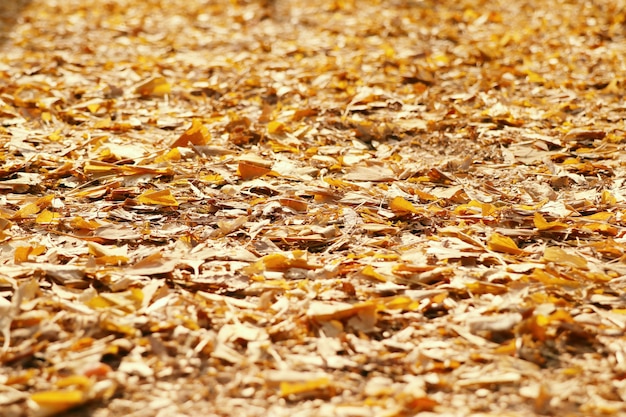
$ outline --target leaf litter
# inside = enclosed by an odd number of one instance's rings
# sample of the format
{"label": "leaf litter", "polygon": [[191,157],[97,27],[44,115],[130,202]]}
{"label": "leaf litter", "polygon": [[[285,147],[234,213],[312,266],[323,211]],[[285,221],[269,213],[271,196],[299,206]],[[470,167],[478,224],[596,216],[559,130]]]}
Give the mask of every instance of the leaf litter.
{"label": "leaf litter", "polygon": [[0,7],[3,22],[0,97],[0,406],[3,416],[228,415],[317,416],[494,415],[621,415],[626,413],[626,356],[624,122],[622,101],[626,8],[622,2],[460,1],[188,1],[35,1]]}

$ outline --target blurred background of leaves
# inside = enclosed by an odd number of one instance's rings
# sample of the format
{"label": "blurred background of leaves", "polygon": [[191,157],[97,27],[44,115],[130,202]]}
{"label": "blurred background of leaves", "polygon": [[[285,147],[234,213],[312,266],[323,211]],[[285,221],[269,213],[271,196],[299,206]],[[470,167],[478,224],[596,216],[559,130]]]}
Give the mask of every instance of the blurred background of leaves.
{"label": "blurred background of leaves", "polygon": [[19,20],[21,12],[30,4],[31,0],[4,0],[0,2],[0,46],[6,42],[10,35],[12,29]]}

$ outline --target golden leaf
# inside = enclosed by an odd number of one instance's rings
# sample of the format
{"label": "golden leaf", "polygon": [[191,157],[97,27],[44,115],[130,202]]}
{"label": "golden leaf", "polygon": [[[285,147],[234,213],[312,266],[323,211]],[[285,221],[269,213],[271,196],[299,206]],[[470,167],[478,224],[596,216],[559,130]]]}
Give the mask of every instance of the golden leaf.
{"label": "golden leaf", "polygon": [[392,199],[389,204],[389,209],[395,213],[400,214],[412,213],[417,214],[422,212],[417,208],[410,202],[402,197],[398,196]]}
{"label": "golden leaf", "polygon": [[73,375],[66,377],[62,378],[56,381],[55,385],[60,388],[65,388],[69,387],[74,386],[85,388],[90,387],[93,383],[90,378],[83,375]]}
{"label": "golden leaf", "polygon": [[533,220],[536,228],[540,231],[555,230],[559,230],[566,229],[570,226],[565,223],[556,221],[552,222],[547,222],[543,216],[543,215],[538,212],[535,212]]}
{"label": "golden leaf", "polygon": [[56,409],[60,411],[70,408],[83,403],[86,399],[83,391],[77,390],[55,390],[51,391],[44,391],[35,393],[29,398],[40,406],[48,407]]}
{"label": "golden leaf", "polygon": [[159,76],[150,79],[142,83],[135,88],[135,92],[143,96],[163,96],[171,92],[171,86],[164,77]]}
{"label": "golden leaf", "polygon": [[519,255],[528,253],[523,250],[518,248],[515,242],[511,238],[502,235],[498,233],[493,233],[488,240],[488,248],[493,251],[515,255]]}
{"label": "golden leaf", "polygon": [[371,265],[367,265],[360,271],[361,275],[378,281],[385,282],[388,280],[386,277],[376,271]]}
{"label": "golden leaf", "polygon": [[331,386],[330,379],[326,377],[322,377],[316,379],[304,382],[288,382],[284,381],[280,383],[281,396],[288,396],[294,394],[304,394],[313,392],[319,390],[325,389]]}
{"label": "golden leaf", "polygon": [[547,261],[552,262],[563,265],[567,265],[582,269],[587,269],[587,261],[581,256],[571,254],[562,249],[558,247],[548,247],[544,250],[543,259]]}
{"label": "golden leaf", "polygon": [[102,226],[98,221],[94,220],[86,220],[80,216],[76,216],[70,221],[70,225],[73,229],[80,230],[88,230],[92,231],[97,229]]}
{"label": "golden leaf", "polygon": [[[206,145],[210,139],[210,134],[208,130],[199,119],[193,119],[191,127],[184,132],[175,142],[170,145],[171,148],[182,147],[187,146],[190,144],[198,146]],[[180,158],[180,153],[177,157]]]}
{"label": "golden leaf", "polygon": [[172,194],[170,190],[166,189],[167,190],[148,190],[141,194],[137,199],[138,203],[149,205],[157,205],[166,206],[177,207],[179,204]]}
{"label": "golden leaf", "polygon": [[43,224],[58,223],[58,219],[62,218],[61,217],[61,214],[56,212],[52,212],[48,210],[44,210],[36,217],[35,221],[39,224]]}
{"label": "golden leaf", "polygon": [[45,246],[39,245],[32,246],[20,246],[15,249],[14,256],[14,262],[16,263],[27,262],[30,256],[37,256],[45,252],[47,248]]}
{"label": "golden leaf", "polygon": [[269,173],[271,169],[267,167],[258,165],[245,161],[240,161],[238,165],[237,173],[242,179],[247,180],[257,178]]}

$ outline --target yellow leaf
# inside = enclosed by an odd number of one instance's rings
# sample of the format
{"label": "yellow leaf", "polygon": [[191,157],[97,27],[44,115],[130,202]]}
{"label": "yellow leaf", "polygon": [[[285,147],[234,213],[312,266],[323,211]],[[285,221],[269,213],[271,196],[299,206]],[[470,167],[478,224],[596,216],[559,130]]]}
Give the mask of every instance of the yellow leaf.
{"label": "yellow leaf", "polygon": [[56,408],[61,411],[75,406],[81,404],[86,400],[83,391],[77,390],[56,390],[52,391],[45,391],[34,393],[29,398],[40,406]]}
{"label": "yellow leaf", "polygon": [[618,202],[617,201],[616,197],[606,190],[604,190],[601,195],[601,203],[604,204],[611,205],[611,206],[616,204]]}
{"label": "yellow leaf", "polygon": [[44,210],[37,216],[35,221],[39,224],[43,224],[58,223],[58,219],[61,218],[61,214],[56,212],[52,212],[48,210]]}
{"label": "yellow leaf", "polygon": [[168,161],[179,161],[182,157],[182,155],[177,147],[175,147],[171,149],[166,153],[155,158],[155,163],[160,163]]}
{"label": "yellow leaf", "polygon": [[383,282],[387,282],[388,279],[384,276],[376,271],[371,265],[367,265],[362,269],[360,273],[364,276],[379,281]]}
{"label": "yellow leaf", "polygon": [[586,216],[582,217],[586,220],[605,221],[609,221],[613,220],[614,216],[615,216],[614,213],[608,212],[599,212],[588,216]]}
{"label": "yellow leaf", "polygon": [[208,182],[219,185],[220,185],[226,182],[223,176],[219,174],[208,174],[200,176],[200,180]]}
{"label": "yellow leaf", "polygon": [[289,130],[287,128],[283,123],[276,121],[270,121],[267,126],[267,130],[269,134],[280,133],[282,133]]}
{"label": "yellow leaf", "polygon": [[293,383],[284,381],[280,383],[281,396],[285,397],[285,396],[310,393],[328,388],[329,388],[331,384],[329,378],[325,377],[321,377],[316,379],[304,382],[299,382]]}
{"label": "yellow leaf", "polygon": [[567,265],[582,269],[587,269],[587,261],[583,257],[576,255],[567,253],[566,251],[558,247],[547,247],[544,252],[543,259],[547,261],[552,262],[563,265]]}
{"label": "yellow leaf", "polygon": [[41,245],[36,245],[32,246],[31,245],[27,246],[20,246],[15,249],[14,256],[14,262],[17,263],[26,262],[30,256],[37,256],[45,252],[47,248]]}
{"label": "yellow leaf", "polygon": [[106,256],[102,256],[95,258],[96,264],[98,265],[119,266],[128,263],[129,259],[128,257],[124,256],[114,255],[116,256],[110,256],[104,255]]}
{"label": "yellow leaf", "polygon": [[437,201],[439,198],[429,193],[416,189],[414,189],[413,192],[421,201]]}
{"label": "yellow leaf", "polygon": [[135,92],[143,96],[163,96],[171,92],[171,86],[164,77],[159,76],[148,80],[136,87]]}
{"label": "yellow leaf", "polygon": [[559,230],[566,229],[570,226],[565,223],[556,221],[552,222],[547,222],[543,216],[539,212],[535,212],[533,221],[536,228],[540,231],[555,230]]}
{"label": "yellow leaf", "polygon": [[534,83],[543,83],[546,81],[544,77],[543,77],[539,74],[532,71],[528,71],[527,74],[527,78],[529,82]]}
{"label": "yellow leaf", "polygon": [[17,264],[28,261],[28,258],[32,250],[32,246],[20,246],[15,249],[14,254],[14,262]]}
{"label": "yellow leaf", "polygon": [[610,236],[616,236],[618,232],[617,228],[609,224],[603,223],[590,223],[586,224],[582,224],[581,227],[588,230]]}
{"label": "yellow leaf", "polygon": [[42,210],[48,207],[51,203],[55,195],[49,195],[37,199],[35,202],[29,203],[19,209],[12,217],[12,219],[21,219],[38,213]]}
{"label": "yellow leaf", "polygon": [[88,301],[85,304],[93,309],[103,309],[108,308],[114,305],[114,304],[99,295],[92,298]]}
{"label": "yellow leaf", "polygon": [[393,198],[389,204],[389,208],[396,214],[411,213],[417,214],[421,212],[418,208],[416,208],[413,204],[402,197],[398,196]]}
{"label": "yellow leaf", "polygon": [[65,388],[73,386],[76,386],[85,388],[89,388],[93,383],[91,379],[83,375],[73,375],[57,380],[55,385],[60,388]]}
{"label": "yellow leaf", "polygon": [[536,267],[529,276],[529,277],[546,285],[563,286],[576,287],[574,288],[580,287],[580,283],[576,281],[562,278],[558,277],[543,270]]}
{"label": "yellow leaf", "polygon": [[102,226],[101,224],[95,220],[86,220],[80,216],[76,216],[70,221],[70,225],[73,229],[78,230],[95,230]]}
{"label": "yellow leaf", "polygon": [[137,201],[142,204],[153,205],[169,206],[173,207],[177,207],[179,204],[171,193],[171,191],[166,189],[167,190],[148,190],[143,193],[138,197],[137,196]]}
{"label": "yellow leaf", "polygon": [[502,235],[498,233],[494,233],[489,237],[488,244],[488,248],[493,251],[515,255],[525,254],[526,252],[523,250],[518,248],[515,242],[510,238]]}
{"label": "yellow leaf", "polygon": [[[193,119],[191,127],[184,132],[175,142],[170,145],[171,148],[188,146],[190,144],[198,146],[206,145],[210,139],[210,134],[208,130],[199,119]],[[180,158],[180,153],[178,157]]]}

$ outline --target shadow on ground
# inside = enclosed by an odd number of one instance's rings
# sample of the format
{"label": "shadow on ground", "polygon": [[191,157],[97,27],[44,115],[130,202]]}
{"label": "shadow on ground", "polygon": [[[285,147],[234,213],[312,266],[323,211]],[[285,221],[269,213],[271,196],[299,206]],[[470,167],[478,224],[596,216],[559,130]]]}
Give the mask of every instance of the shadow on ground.
{"label": "shadow on ground", "polygon": [[2,46],[9,38],[11,31],[18,21],[21,13],[31,2],[31,0],[0,0],[0,46]]}

